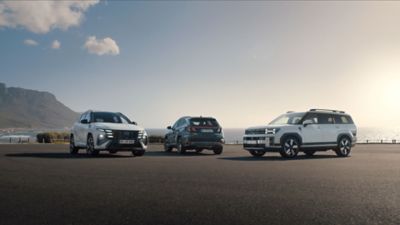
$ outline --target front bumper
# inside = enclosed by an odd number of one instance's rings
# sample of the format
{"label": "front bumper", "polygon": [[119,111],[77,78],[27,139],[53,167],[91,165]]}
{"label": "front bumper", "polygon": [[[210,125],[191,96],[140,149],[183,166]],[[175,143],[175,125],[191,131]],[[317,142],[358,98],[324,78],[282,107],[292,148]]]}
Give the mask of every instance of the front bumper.
{"label": "front bumper", "polygon": [[254,150],[263,151],[278,151],[282,148],[279,142],[277,142],[274,136],[260,135],[245,135],[243,138],[243,148],[246,150],[250,151]]}
{"label": "front bumper", "polygon": [[[147,136],[141,136],[139,137],[136,131],[128,131],[129,133],[125,136],[122,135],[122,132],[127,132],[125,131],[113,131],[113,132],[112,136],[106,136],[101,139],[99,138],[101,134],[101,133],[97,135],[97,139],[95,148],[97,149],[95,150],[116,151],[138,151],[142,150],[143,151],[147,150],[148,140]],[[121,143],[121,141],[123,141],[126,143]],[[133,143],[128,143],[131,142]]]}

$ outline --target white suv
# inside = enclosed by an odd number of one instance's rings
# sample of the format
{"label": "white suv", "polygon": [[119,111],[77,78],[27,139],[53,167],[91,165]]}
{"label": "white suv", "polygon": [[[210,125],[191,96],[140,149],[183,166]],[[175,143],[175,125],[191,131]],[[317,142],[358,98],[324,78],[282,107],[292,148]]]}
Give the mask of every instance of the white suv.
{"label": "white suv", "polygon": [[134,156],[142,156],[147,148],[148,142],[148,137],[146,131],[135,123],[130,121],[126,116],[121,113],[94,111],[87,111],[81,115],[79,121],[75,123],[71,131],[70,138],[70,154],[77,154],[80,148],[85,148],[88,155],[98,155],[100,151],[108,151],[111,153],[115,153],[118,151],[132,151]]}
{"label": "white suv", "polygon": [[356,142],[357,129],[351,117],[343,111],[320,109],[312,109],[306,112],[288,112],[280,116],[271,122],[266,126],[253,127],[246,129],[243,139],[243,147],[253,155],[258,157],[262,156],[268,151],[275,151],[280,153],[282,157],[289,158],[295,158],[300,150],[308,156],[313,156],[316,151],[324,151],[332,149],[336,152],[337,156],[345,157],[349,155],[352,147]]}

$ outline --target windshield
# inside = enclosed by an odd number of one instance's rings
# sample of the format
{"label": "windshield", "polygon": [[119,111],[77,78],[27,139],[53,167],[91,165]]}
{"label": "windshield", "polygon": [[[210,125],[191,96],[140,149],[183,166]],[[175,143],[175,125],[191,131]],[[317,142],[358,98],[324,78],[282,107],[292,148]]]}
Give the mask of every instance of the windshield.
{"label": "windshield", "polygon": [[122,114],[118,113],[106,112],[94,112],[93,115],[93,120],[94,122],[113,123],[120,123],[129,124],[130,122],[128,118]]}
{"label": "windshield", "polygon": [[294,124],[299,124],[299,123],[304,115],[306,114],[304,113],[290,113],[288,114],[284,114],[275,119],[271,122],[268,124],[273,125],[277,125]]}

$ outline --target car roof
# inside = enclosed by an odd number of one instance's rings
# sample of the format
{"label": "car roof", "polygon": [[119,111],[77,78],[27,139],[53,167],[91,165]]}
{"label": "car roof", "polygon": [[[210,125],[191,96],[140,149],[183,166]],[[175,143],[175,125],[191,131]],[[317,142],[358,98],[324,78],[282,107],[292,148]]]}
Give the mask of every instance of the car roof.
{"label": "car roof", "polygon": [[325,110],[311,110],[307,111],[299,112],[290,111],[285,114],[289,114],[304,113],[312,113],[327,114],[342,115],[349,116],[349,114],[348,114],[343,111],[331,110],[333,111]]}

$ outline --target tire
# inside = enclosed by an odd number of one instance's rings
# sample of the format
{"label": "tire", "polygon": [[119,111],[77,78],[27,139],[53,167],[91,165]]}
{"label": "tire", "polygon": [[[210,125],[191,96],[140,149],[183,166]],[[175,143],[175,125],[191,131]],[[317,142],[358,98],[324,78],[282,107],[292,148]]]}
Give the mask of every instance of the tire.
{"label": "tire", "polygon": [[171,152],[173,148],[167,144],[166,139],[164,142],[164,151],[167,152]]}
{"label": "tire", "polygon": [[87,140],[87,144],[86,151],[88,155],[95,156],[99,154],[99,151],[97,150],[95,150],[94,144],[94,140],[92,136],[92,135],[89,134]]}
{"label": "tire", "polygon": [[306,150],[308,151],[304,151],[305,155],[309,157],[315,156],[314,155],[316,151],[314,150]]}
{"label": "tire", "polygon": [[290,136],[286,138],[285,138],[282,144],[282,147],[280,151],[281,156],[285,158],[294,158],[297,156],[299,149],[299,142],[297,138]]}
{"label": "tire", "polygon": [[70,139],[70,143],[69,150],[71,155],[75,155],[78,154],[79,148],[76,147],[75,144],[73,135],[71,135]]}
{"label": "tire", "polygon": [[249,152],[252,156],[257,157],[263,157],[261,156],[265,155],[266,152],[261,150],[250,150]]}
{"label": "tire", "polygon": [[141,150],[136,150],[132,151],[133,156],[137,157],[142,156],[144,155],[145,151]]}
{"label": "tire", "polygon": [[338,143],[338,145],[336,149],[335,150],[336,155],[340,157],[345,157],[349,156],[349,155],[351,151],[351,146],[352,144],[350,138],[349,138],[346,136],[342,137],[341,137]]}
{"label": "tire", "polygon": [[223,147],[217,147],[219,148],[214,148],[213,150],[214,154],[218,155],[222,154],[223,150]]}
{"label": "tire", "polygon": [[186,152],[186,150],[182,143],[180,139],[178,139],[177,142],[177,152],[180,154],[185,154]]}

